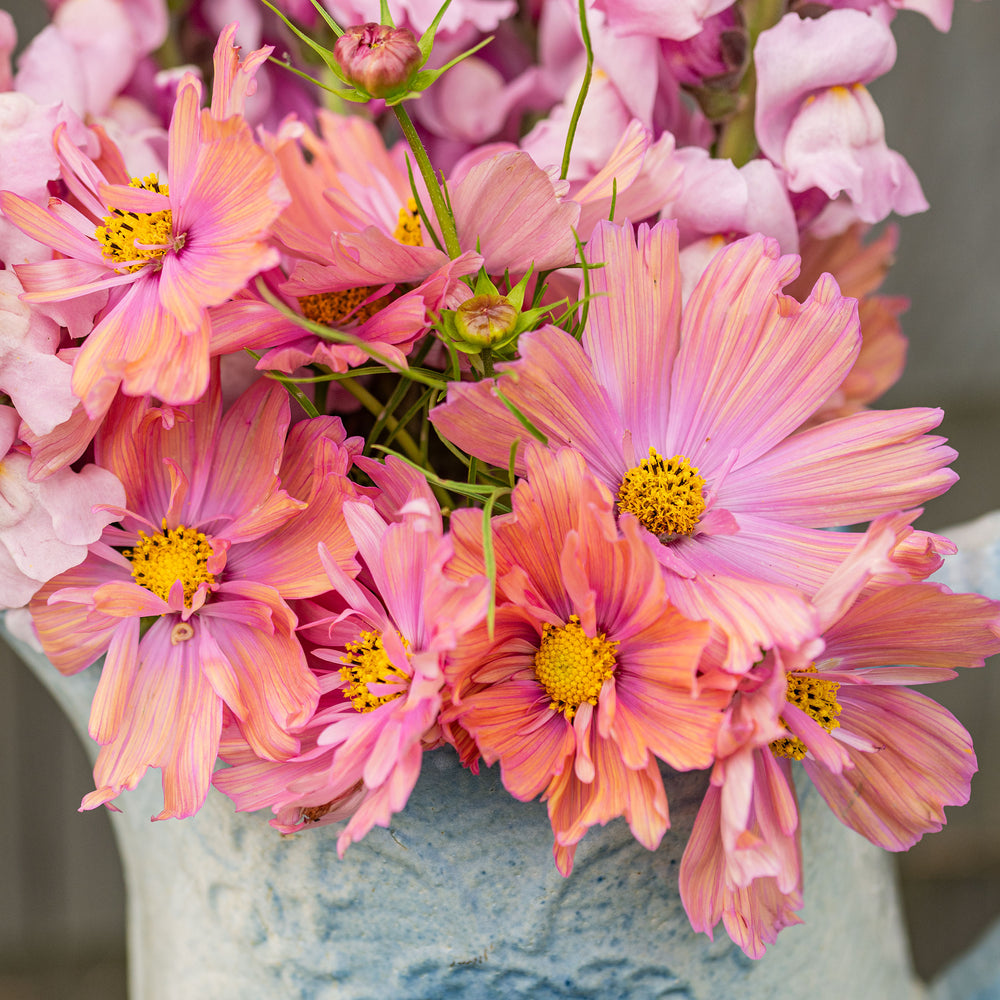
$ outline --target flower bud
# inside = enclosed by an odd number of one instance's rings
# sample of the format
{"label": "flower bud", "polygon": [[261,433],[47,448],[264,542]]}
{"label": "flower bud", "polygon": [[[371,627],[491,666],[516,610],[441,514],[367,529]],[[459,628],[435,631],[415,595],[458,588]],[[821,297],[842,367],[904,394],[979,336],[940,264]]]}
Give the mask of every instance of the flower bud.
{"label": "flower bud", "polygon": [[405,28],[395,28],[372,22],[348,28],[335,44],[333,53],[346,81],[373,98],[387,98],[405,90],[421,64],[422,54],[413,33]]}
{"label": "flower bud", "polygon": [[498,294],[481,294],[467,300],[457,308],[454,318],[457,334],[466,343],[481,349],[501,344],[515,333],[519,316],[519,309],[507,298]]}

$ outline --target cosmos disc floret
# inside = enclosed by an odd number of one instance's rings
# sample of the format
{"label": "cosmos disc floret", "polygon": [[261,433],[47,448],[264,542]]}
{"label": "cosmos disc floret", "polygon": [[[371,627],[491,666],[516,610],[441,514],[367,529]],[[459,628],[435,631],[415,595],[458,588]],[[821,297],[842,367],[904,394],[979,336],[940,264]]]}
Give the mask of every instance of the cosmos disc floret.
{"label": "cosmos disc floret", "polygon": [[[817,722],[829,733],[840,725],[837,717],[842,710],[836,699],[839,683],[810,676],[818,673],[814,665],[799,671],[790,673],[787,678],[787,701],[807,714]],[[770,747],[775,756],[802,760],[808,752],[807,746],[797,737],[791,735],[770,743]]]}
{"label": "cosmos disc floret", "polygon": [[[96,228],[95,235],[101,245],[101,253],[122,272],[138,270],[163,257],[173,245],[173,226],[172,211],[168,209],[150,213],[140,213],[113,209],[110,215],[103,218],[103,226]],[[160,194],[169,195],[168,185],[159,183],[157,175],[151,174],[144,178],[133,178],[128,186]]]}
{"label": "cosmos disc floret", "polygon": [[213,554],[212,548],[205,534],[182,525],[170,530],[164,517],[162,524],[162,532],[149,535],[142,531],[138,532],[139,542],[131,549],[124,550],[124,555],[132,562],[132,576],[136,583],[167,601],[171,590],[176,581],[181,580],[184,590],[184,605],[189,608],[199,586],[204,583],[212,585],[216,582],[215,577],[208,569],[208,562]]}
{"label": "cosmos disc floret", "polygon": [[579,616],[571,615],[567,624],[558,627],[547,622],[543,627],[541,643],[534,659],[535,674],[551,699],[550,708],[561,712],[568,718],[572,718],[583,701],[595,706],[604,682],[611,677],[614,671],[619,642],[607,639],[604,632],[590,638],[581,627]]}
{"label": "cosmos disc floret", "polygon": [[705,481],[684,455],[676,455],[666,460],[650,445],[648,458],[626,472],[618,489],[618,505],[620,510],[633,513],[646,528],[665,541],[693,534],[706,507],[703,491]]}

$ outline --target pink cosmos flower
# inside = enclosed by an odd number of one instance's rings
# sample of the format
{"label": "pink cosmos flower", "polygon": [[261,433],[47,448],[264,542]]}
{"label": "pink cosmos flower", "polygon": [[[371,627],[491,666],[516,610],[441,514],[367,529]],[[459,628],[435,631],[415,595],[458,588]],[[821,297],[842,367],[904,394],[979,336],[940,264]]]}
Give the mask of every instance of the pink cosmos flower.
{"label": "pink cosmos flower", "polygon": [[110,288],[112,298],[75,360],[72,386],[92,417],[104,412],[119,384],[128,395],[154,394],[172,405],[193,401],[205,391],[209,378],[210,330],[208,307],[224,302],[254,274],[277,263],[277,253],[265,243],[269,226],[288,199],[272,158],[256,144],[246,123],[236,116],[219,121],[200,109],[201,85],[189,75],[180,86],[170,129],[169,188],[154,176],[130,180],[123,163],[105,150],[103,170],[57,130],[55,142],[64,180],[79,207],[54,199],[46,210],[10,192],[0,193],[0,209],[21,231],[60,252],[62,258],[15,268],[33,303],[59,301]]}
{"label": "pink cosmos flower", "polygon": [[289,730],[309,720],[319,694],[294,631],[297,621],[286,601],[321,593],[329,584],[316,550],[321,541],[347,566],[355,547],[338,512],[343,498],[358,495],[345,476],[360,442],[346,441],[339,420],[326,416],[301,422],[287,435],[289,408],[284,390],[265,380],[250,388],[223,417],[217,378],[202,401],[185,409],[155,408],[147,402],[119,396],[94,444],[97,463],[118,475],[125,488],[125,503],[108,509],[122,526],[108,527],[83,564],[48,582],[31,606],[44,651],[63,673],[75,673],[107,654],[90,719],[90,734],[102,746],[95,769],[96,790],[84,798],[82,808],[92,808],[135,786],[149,766],[162,768],[164,808],[157,818],[191,816],[205,798],[217,752],[225,703],[258,757],[283,760],[299,750]]}
{"label": "pink cosmos flower", "polygon": [[15,444],[20,416],[11,407],[3,406],[0,410],[0,570],[0,607],[16,608],[27,603],[46,581],[81,562],[87,557],[88,545],[97,541],[114,516],[103,509],[94,510],[95,505],[120,504],[124,498],[122,486],[113,474],[90,463],[79,472],[66,469],[39,484],[29,478],[30,458]]}
{"label": "pink cosmos flower", "polygon": [[917,179],[901,155],[886,148],[882,116],[864,85],[889,70],[896,59],[896,46],[889,26],[878,18],[853,9],[834,10],[817,19],[802,19],[796,14],[787,14],[778,24],[760,34],[754,53],[757,77],[755,129],[762,151],[788,174],[788,189],[798,193],[817,186],[831,199],[844,192],[851,198],[859,220],[875,223],[894,211],[905,216],[928,208]]}
{"label": "pink cosmos flower", "polygon": [[286,834],[311,825],[325,825],[350,817],[337,842],[340,855],[375,825],[388,826],[392,815],[403,808],[419,774],[423,752],[442,743],[438,720],[444,682],[442,664],[461,636],[484,617],[488,600],[487,580],[481,575],[455,580],[446,574],[453,543],[442,531],[440,510],[422,477],[399,461],[391,460],[384,466],[362,459],[363,467],[385,490],[374,506],[345,502],[343,514],[357,543],[362,572],[354,581],[332,559],[325,560],[333,591],[314,602],[302,602],[302,636],[323,669],[317,672],[322,697],[317,712],[300,732],[303,751],[289,762],[275,764],[257,760],[236,740],[223,748],[223,758],[237,766],[217,772],[213,781],[244,811],[270,806],[277,815],[271,824]]}
{"label": "pink cosmos flower", "polygon": [[603,222],[586,248],[588,260],[606,265],[592,272],[592,300],[582,342],[551,326],[521,336],[520,360],[498,366],[498,380],[449,385],[448,401],[430,414],[439,432],[470,453],[505,468],[512,444],[531,436],[512,409],[546,438],[550,447],[569,446],[582,453],[591,472],[616,494],[619,511],[635,513],[646,529],[645,540],[665,568],[668,597],[686,616],[717,621],[730,638],[726,669],[744,671],[774,644],[794,646],[813,631],[812,613],[800,595],[813,593],[849,550],[850,536],[816,529],[861,522],[942,493],[956,477],[944,467],[955,455],[940,439],[924,435],[941,420],[940,411],[924,409],[860,413],[793,434],[844,379],[856,356],[859,338],[855,303],[842,297],[829,275],[822,278],[802,305],[779,291],[797,274],[797,257],[780,257],[776,243],[756,235],[732,244],[713,259],[681,313],[676,226],[668,222],[632,233]]}
{"label": "pink cosmos flower", "polygon": [[[552,454],[538,449],[527,453],[528,479],[513,490],[513,514],[494,519],[492,528],[496,559],[497,609],[492,636],[485,623],[462,640],[445,667],[452,687],[452,706],[445,717],[468,731],[488,765],[499,760],[503,785],[520,801],[543,795],[555,837],[554,857],[564,876],[571,870],[576,846],[589,827],[624,815],[637,841],[654,850],[669,825],[667,801],[657,759],[681,771],[709,765],[721,711],[729,695],[698,676],[699,660],[709,636],[708,623],[687,621],[667,602],[658,565],[640,536],[641,528],[629,514],[616,521],[610,494],[585,468],[580,455],[567,448]],[[481,512],[462,510],[452,515],[457,573],[483,566]]]}
{"label": "pink cosmos flower", "polygon": [[[398,150],[388,151],[373,124],[357,118],[320,112],[321,136],[298,124],[282,129],[270,143],[292,198],[274,226],[274,238],[284,246],[287,275],[275,269],[266,276],[272,290],[294,311],[315,322],[347,333],[388,362],[404,367],[411,347],[429,329],[429,312],[455,307],[470,294],[460,278],[477,270],[483,258],[470,252],[453,261],[426,239]],[[271,349],[260,361],[260,367],[289,371],[314,361],[340,371],[365,362],[370,355],[356,344],[326,341],[297,325],[249,290],[213,311],[213,333],[218,350],[233,350],[244,344]]]}
{"label": "pink cosmos flower", "polygon": [[896,559],[910,532],[911,513],[879,517],[816,596],[820,634],[793,650],[773,650],[742,679],[720,733],[711,788],[698,815],[680,870],[680,893],[695,929],[709,933],[721,917],[730,936],[752,957],[760,957],[781,928],[800,921],[793,913],[801,904],[801,859],[798,844],[798,814],[791,775],[792,760],[801,760],[813,783],[841,821],[885,849],[904,850],[945,822],[944,806],[965,803],[976,764],[968,734],[943,707],[902,685],[944,680],[955,675],[954,667],[982,667],[984,657],[1000,649],[1000,605],[975,594],[954,595],[941,585],[912,581]]}

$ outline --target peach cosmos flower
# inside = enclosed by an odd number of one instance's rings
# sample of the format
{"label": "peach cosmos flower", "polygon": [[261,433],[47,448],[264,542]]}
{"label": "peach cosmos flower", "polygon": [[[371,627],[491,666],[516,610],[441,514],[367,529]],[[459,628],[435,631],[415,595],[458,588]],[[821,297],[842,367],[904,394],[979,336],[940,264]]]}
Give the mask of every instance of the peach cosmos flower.
{"label": "peach cosmos flower", "polygon": [[131,179],[117,150],[109,143],[99,166],[71,142],[61,127],[53,138],[70,200],[51,199],[45,210],[11,192],[0,192],[0,207],[7,219],[32,238],[59,252],[60,259],[14,266],[31,302],[42,303],[71,299],[107,289],[111,296],[75,360],[72,385],[91,417],[102,415],[119,386],[128,395],[154,394],[169,404],[195,401],[208,386],[211,330],[207,308],[225,302],[254,275],[277,263],[277,252],[267,245],[269,227],[288,199],[272,157],[256,144],[248,125],[238,115],[219,120],[200,108],[201,83],[190,74],[180,84],[169,131],[168,184],[154,175]]}
{"label": "peach cosmos flower", "polygon": [[[528,478],[513,490],[513,513],[493,519],[497,598],[495,628],[481,625],[462,639],[444,667],[452,689],[452,704],[444,718],[468,731],[488,765],[499,760],[503,785],[517,799],[545,798],[555,838],[554,855],[559,872],[570,873],[576,846],[590,826],[624,815],[637,841],[654,850],[669,826],[668,807],[658,759],[680,771],[707,767],[712,761],[715,737],[729,693],[698,675],[699,661],[709,636],[709,623],[689,621],[667,602],[658,565],[640,536],[641,527],[630,514],[616,522],[611,494],[585,469],[581,455],[567,448],[551,454],[534,448],[527,454]],[[458,510],[451,517],[457,555],[452,572],[482,572],[482,511]]]}
{"label": "peach cosmos flower", "polygon": [[288,732],[309,720],[319,693],[295,633],[296,618],[286,601],[323,592],[330,585],[316,550],[321,541],[344,566],[351,567],[355,546],[339,513],[342,500],[360,495],[345,477],[361,442],[346,439],[339,419],[323,416],[296,424],[286,437],[290,410],[284,389],[265,381],[251,386],[223,416],[218,378],[200,403],[182,409],[154,407],[148,402],[119,395],[94,443],[97,463],[117,475],[126,489],[124,505],[104,508],[116,515],[121,527],[108,527],[82,564],[51,580],[35,597],[30,609],[45,652],[61,672],[72,675],[107,654],[91,711],[90,734],[102,746],[95,768],[96,790],[85,797],[81,808],[90,809],[135,786],[150,766],[162,768],[164,809],[156,818],[191,816],[204,802],[216,757],[225,704],[257,755],[282,760],[299,751],[298,740]]}

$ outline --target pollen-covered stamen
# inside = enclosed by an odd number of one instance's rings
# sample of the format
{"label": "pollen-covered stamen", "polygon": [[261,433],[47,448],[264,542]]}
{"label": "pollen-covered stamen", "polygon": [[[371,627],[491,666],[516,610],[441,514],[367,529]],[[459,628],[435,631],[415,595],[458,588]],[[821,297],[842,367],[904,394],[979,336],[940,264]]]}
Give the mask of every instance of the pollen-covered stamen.
{"label": "pollen-covered stamen", "polygon": [[190,607],[194,595],[201,583],[215,584],[215,576],[206,568],[213,551],[204,533],[195,531],[182,525],[168,531],[165,518],[162,523],[163,532],[148,535],[140,530],[138,544],[131,549],[126,549],[122,554],[132,562],[132,576],[135,582],[166,601],[175,582],[180,580],[183,586],[185,607]]}
{"label": "pollen-covered stamen", "polygon": [[582,627],[578,616],[572,615],[567,624],[560,626],[545,623],[540,646],[534,657],[535,675],[551,699],[550,709],[560,711],[569,719],[573,719],[579,705],[585,701],[595,706],[603,684],[614,672],[619,641],[607,640],[605,633],[592,637],[587,636]]}
{"label": "pollen-covered stamen", "polygon": [[[381,632],[362,631],[357,641],[345,645],[346,654],[342,659],[345,665],[339,670],[345,683],[344,694],[351,701],[356,711],[363,713],[369,712],[405,694],[409,684],[410,677],[390,661],[382,643]],[[369,685],[391,685],[392,689],[373,692]],[[408,647],[407,641],[400,635],[404,647]]]}
{"label": "pollen-covered stamen", "polygon": [[[135,271],[147,266],[146,262],[162,258],[170,248],[177,244],[172,231],[172,214],[170,209],[149,213],[138,213],[113,209],[112,214],[103,218],[104,225],[96,229],[95,236],[102,245],[102,254],[107,260],[123,266],[116,269],[122,272]],[[168,185],[160,184],[156,175],[152,174],[143,179],[133,178],[129,186],[165,195],[169,193]]]}
{"label": "pollen-covered stamen", "polygon": [[[837,717],[842,710],[836,699],[839,683],[810,676],[817,672],[816,667],[812,665],[803,670],[790,673],[787,678],[787,701],[799,708],[821,725],[827,733],[840,726]],[[794,735],[771,742],[770,746],[775,756],[802,760],[808,752],[806,745]],[[787,726],[784,720],[780,719],[781,724]]]}
{"label": "pollen-covered stamen", "polygon": [[393,235],[396,240],[405,245],[418,247],[423,245],[421,222],[415,199],[409,198],[405,207],[399,208],[398,223]]}
{"label": "pollen-covered stamen", "polygon": [[619,487],[617,497],[619,510],[633,513],[644,526],[663,541],[669,541],[678,536],[692,535],[707,505],[703,497],[704,479],[698,475],[698,469],[691,466],[686,457],[678,454],[666,460],[651,446],[649,450],[649,458],[627,471]]}
{"label": "pollen-covered stamen", "polygon": [[391,301],[388,296],[382,296],[369,302],[365,302],[380,286],[361,286],[342,291],[320,293],[299,297],[298,302],[303,314],[309,320],[332,328],[359,325],[365,322]]}

